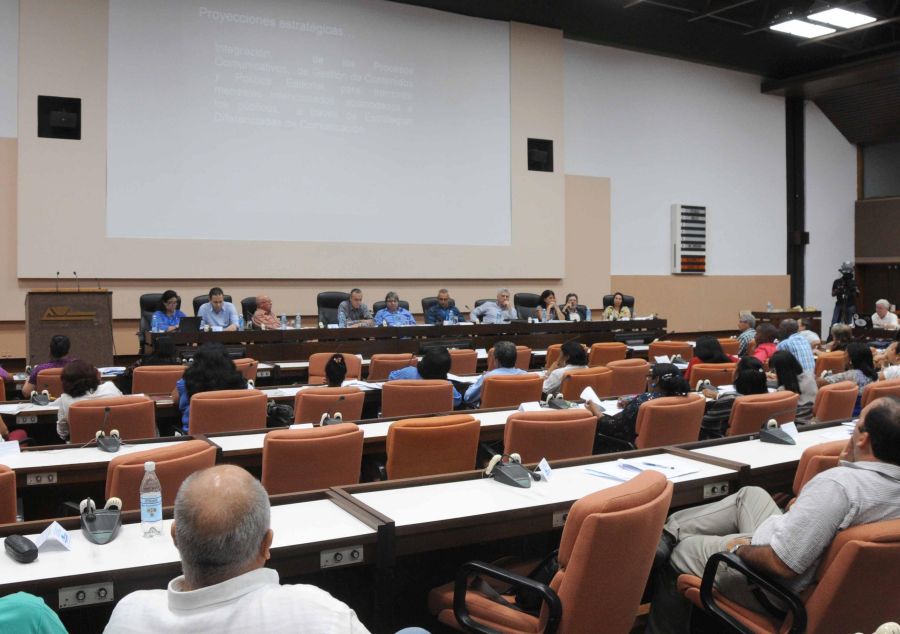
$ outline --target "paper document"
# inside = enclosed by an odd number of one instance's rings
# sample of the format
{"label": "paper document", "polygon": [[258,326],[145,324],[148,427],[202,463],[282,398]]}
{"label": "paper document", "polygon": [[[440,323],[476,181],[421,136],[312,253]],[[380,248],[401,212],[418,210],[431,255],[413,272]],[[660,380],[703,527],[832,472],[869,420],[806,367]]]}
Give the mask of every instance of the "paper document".
{"label": "paper document", "polygon": [[461,376],[450,373],[447,374],[447,379],[453,381],[470,384],[474,384],[478,378],[477,376]]}
{"label": "paper document", "polygon": [[601,411],[604,409],[599,398],[594,390],[591,386],[587,386],[580,395],[580,398],[585,401],[590,401],[601,407]]}
{"label": "paper document", "polygon": [[629,481],[644,471],[657,471],[670,479],[697,472],[697,468],[689,464],[680,463],[670,455],[664,454],[647,457],[623,459],[593,465],[585,468],[585,472],[589,474],[612,479],[623,482]]}
{"label": "paper document", "polygon": [[656,363],[671,363],[671,361],[668,355],[662,355],[660,356],[655,356],[654,359]]}

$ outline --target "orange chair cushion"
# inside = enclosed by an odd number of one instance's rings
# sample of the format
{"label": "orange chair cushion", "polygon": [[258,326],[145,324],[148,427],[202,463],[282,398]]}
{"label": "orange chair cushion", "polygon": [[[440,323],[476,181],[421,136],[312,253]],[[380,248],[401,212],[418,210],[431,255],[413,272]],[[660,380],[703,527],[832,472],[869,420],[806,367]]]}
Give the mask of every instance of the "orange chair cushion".
{"label": "orange chair cushion", "polygon": [[452,415],[429,418],[411,419],[394,422],[389,428],[386,442],[387,464],[387,474],[390,479],[431,475],[470,470],[474,468],[480,429],[480,422],[468,415]]}

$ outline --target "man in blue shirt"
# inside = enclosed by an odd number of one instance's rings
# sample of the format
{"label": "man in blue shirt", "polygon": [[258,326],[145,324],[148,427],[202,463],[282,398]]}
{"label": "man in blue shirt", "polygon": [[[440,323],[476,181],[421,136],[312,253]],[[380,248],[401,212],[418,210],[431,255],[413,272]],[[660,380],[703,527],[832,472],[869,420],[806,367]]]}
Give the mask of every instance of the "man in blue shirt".
{"label": "man in blue shirt", "polygon": [[804,372],[808,372],[813,373],[815,369],[815,358],[812,352],[812,349],[806,337],[798,332],[798,324],[796,320],[792,319],[786,319],[781,321],[780,326],[782,335],[782,339],[776,346],[776,350],[786,350],[792,354],[798,361],[802,367]]}
{"label": "man in blue shirt", "polygon": [[465,402],[471,406],[477,408],[480,403],[480,397],[482,390],[484,377],[493,375],[511,375],[526,374],[525,370],[515,367],[517,359],[517,350],[514,343],[507,341],[500,341],[495,344],[493,348],[493,355],[497,364],[496,368],[481,375],[476,382],[467,389],[464,398]]}
{"label": "man in blue shirt", "polygon": [[218,287],[213,287],[209,292],[209,301],[201,306],[198,311],[197,316],[201,318],[201,325],[210,327],[214,330],[229,331],[233,331],[237,330],[239,321],[237,312],[233,304],[224,300],[224,291]]}
{"label": "man in blue shirt", "polygon": [[387,293],[385,297],[386,307],[378,311],[375,316],[375,325],[399,326],[412,325],[416,324],[415,319],[408,309],[403,308],[399,304],[399,298],[396,292],[391,291]]}
{"label": "man in blue shirt", "polygon": [[[428,347],[416,366],[409,366],[393,371],[389,375],[388,380],[447,380],[447,375],[450,369],[452,361],[450,354],[447,348],[439,346]],[[462,397],[454,386],[453,391],[453,403],[455,409],[462,404]]]}
{"label": "man in blue shirt", "polygon": [[443,288],[437,292],[437,303],[429,307],[425,315],[425,320],[427,324],[435,324],[440,325],[447,321],[459,320],[460,316],[460,312],[455,305],[451,305],[449,293],[447,289]]}

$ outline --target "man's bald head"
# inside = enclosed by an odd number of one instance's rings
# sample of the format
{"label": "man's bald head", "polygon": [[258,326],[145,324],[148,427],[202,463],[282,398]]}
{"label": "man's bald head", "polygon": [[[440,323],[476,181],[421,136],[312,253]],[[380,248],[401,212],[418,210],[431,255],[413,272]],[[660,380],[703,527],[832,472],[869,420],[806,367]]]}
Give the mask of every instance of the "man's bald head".
{"label": "man's bald head", "polygon": [[272,303],[271,298],[267,295],[262,295],[256,296],[256,301],[257,307],[267,312],[271,311]]}
{"label": "man's bald head", "polygon": [[220,465],[197,472],[188,477],[179,489],[175,503],[174,537],[180,554],[187,583],[192,589],[215,584],[262,566],[268,555],[268,547],[271,542],[269,501],[267,493],[258,481],[242,468],[230,465]]}

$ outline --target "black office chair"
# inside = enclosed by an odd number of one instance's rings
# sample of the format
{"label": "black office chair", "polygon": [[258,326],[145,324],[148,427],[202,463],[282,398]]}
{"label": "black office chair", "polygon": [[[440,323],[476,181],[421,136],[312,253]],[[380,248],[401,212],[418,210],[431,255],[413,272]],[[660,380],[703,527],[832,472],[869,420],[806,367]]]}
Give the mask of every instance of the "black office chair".
{"label": "black office chair", "polygon": [[350,294],[345,292],[333,291],[328,291],[324,292],[320,292],[317,296],[318,321],[325,326],[338,323],[338,308],[342,301],[350,300]]}
{"label": "black office chair", "polygon": [[513,299],[513,303],[520,319],[527,319],[537,316],[537,308],[540,304],[540,296],[532,293],[516,293]]}
{"label": "black office chair", "polygon": [[[140,296],[139,300],[140,312],[140,318],[139,331],[136,333],[139,338],[139,355],[145,355],[145,333],[151,329],[152,316],[157,310],[161,310],[162,293],[147,293]],[[180,310],[180,298],[177,306]]]}
{"label": "black office chair", "polygon": [[[628,307],[630,311],[632,316],[635,314],[634,310],[634,306],[635,300],[634,296],[627,295],[623,293],[623,300],[622,305]],[[603,296],[603,308],[613,305],[614,294],[609,294]]]}
{"label": "black office chair", "polygon": [[[386,301],[379,301],[374,303],[372,309],[373,315],[376,314],[380,310],[386,307]],[[399,300],[399,306],[404,309],[409,310],[409,303],[404,300]]]}
{"label": "black office chair", "polygon": [[241,305],[245,323],[250,324],[254,314],[258,308],[257,304],[256,297],[247,297],[241,300]]}
{"label": "black office chair", "polygon": [[[421,303],[423,311],[423,314],[427,314],[427,313],[430,308],[438,303],[436,295],[431,297],[426,297],[421,299]],[[449,306],[454,307],[456,306],[454,298],[449,298]]]}
{"label": "black office chair", "polygon": [[474,302],[474,308],[476,308],[487,302],[496,302],[496,299],[492,298],[488,298],[486,299],[479,299]]}
{"label": "black office chair", "polygon": [[[200,295],[193,298],[194,315],[197,316],[200,307],[209,301],[209,297],[207,293],[203,295]],[[224,301],[231,303],[232,301],[232,296],[225,294],[224,297]]]}

